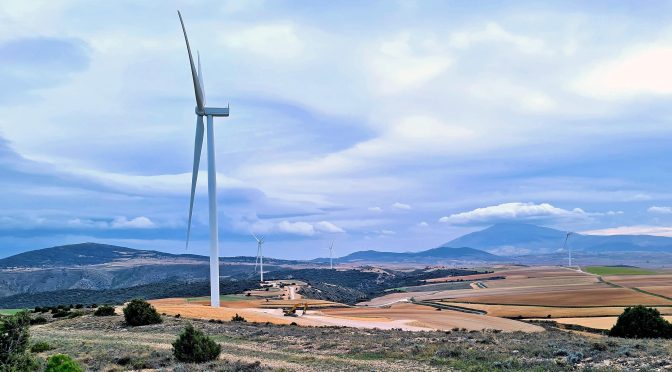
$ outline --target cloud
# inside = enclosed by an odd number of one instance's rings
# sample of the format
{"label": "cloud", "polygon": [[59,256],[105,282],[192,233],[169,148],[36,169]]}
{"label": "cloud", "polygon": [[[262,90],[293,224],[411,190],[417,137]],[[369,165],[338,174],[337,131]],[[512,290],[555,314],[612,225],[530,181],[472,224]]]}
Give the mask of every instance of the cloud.
{"label": "cloud", "polygon": [[345,233],[345,230],[328,221],[321,221],[314,224],[314,228],[319,231],[329,233]]}
{"label": "cloud", "polygon": [[657,206],[653,206],[649,208],[648,207],[647,212],[655,214],[672,214],[672,207],[665,207]]}
{"label": "cloud", "polygon": [[382,212],[382,208],[378,207],[379,206],[375,206],[373,207],[369,207],[368,210],[374,212]]}
{"label": "cloud", "polygon": [[152,228],[156,226],[149,218],[142,216],[134,218],[130,220],[123,216],[117,217],[110,223],[110,227],[117,229],[141,229]]}
{"label": "cloud", "polygon": [[568,210],[555,207],[551,204],[545,203],[538,204],[530,203],[512,202],[514,203],[507,203],[475,209],[471,211],[454,214],[440,218],[439,222],[459,225],[466,224],[486,224],[507,221],[524,221],[570,219],[574,220],[579,219],[585,219],[589,216],[586,212],[579,208]]}
{"label": "cloud", "polygon": [[0,45],[0,63],[3,67],[0,71],[0,86],[12,88],[0,90],[0,104],[4,101],[15,101],[19,98],[26,99],[25,94],[41,89],[51,87],[65,82],[74,73],[79,72],[87,68],[89,63],[89,48],[82,40],[74,39],[66,39],[43,37],[34,37],[10,40]]}
{"label": "cloud", "polygon": [[315,235],[315,230],[314,226],[308,223],[304,222],[291,222],[285,220],[277,224],[277,230],[280,232],[299,235],[310,236]]}
{"label": "cloud", "polygon": [[660,226],[634,225],[632,226],[621,226],[617,227],[583,231],[582,234],[591,235],[648,235],[659,236],[672,237],[672,227]]}
{"label": "cloud", "polygon": [[419,223],[416,225],[419,227],[427,227],[430,225],[427,222],[423,221]]}
{"label": "cloud", "polygon": [[672,63],[672,46],[669,42],[639,46],[616,58],[598,63],[594,68],[573,84],[574,88],[579,92],[586,95],[609,99],[627,98],[639,95],[667,95],[672,94],[672,74],[670,74],[669,67]]}
{"label": "cloud", "polygon": [[450,34],[449,43],[452,47],[459,48],[468,48],[480,43],[504,43],[512,45],[521,52],[528,53],[535,53],[546,52],[545,42],[541,39],[515,34],[506,30],[500,25],[494,22],[488,22],[483,28],[476,31],[461,31]]}
{"label": "cloud", "polygon": [[401,202],[396,202],[391,205],[392,208],[400,210],[411,210],[412,208],[409,204],[399,203]]}
{"label": "cloud", "polygon": [[370,59],[370,67],[371,73],[376,79],[373,86],[375,90],[385,94],[397,93],[421,86],[435,78],[448,69],[451,64],[451,59],[437,47],[437,43],[430,39],[415,40],[410,33],[405,32],[392,39],[380,43],[375,54]]}
{"label": "cloud", "polygon": [[264,57],[287,59],[299,57],[302,53],[304,48],[303,40],[299,36],[296,25],[292,23],[273,23],[271,24],[261,24],[232,31],[227,31],[222,37],[222,42],[228,47],[247,51]]}

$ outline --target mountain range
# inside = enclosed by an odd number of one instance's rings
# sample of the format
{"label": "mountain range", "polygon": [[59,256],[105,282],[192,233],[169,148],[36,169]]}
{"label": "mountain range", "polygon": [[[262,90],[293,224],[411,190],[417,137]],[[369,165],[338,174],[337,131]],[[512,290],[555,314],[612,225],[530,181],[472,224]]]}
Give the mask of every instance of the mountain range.
{"label": "mountain range", "polygon": [[[168,281],[195,281],[207,279],[209,270],[208,257],[190,254],[175,254],[93,243],[83,243],[35,250],[0,259],[0,297],[26,293],[36,293],[68,289],[91,290],[126,288]],[[417,252],[358,251],[333,260],[337,263],[359,266],[381,264],[392,265],[473,265],[499,263],[544,264],[564,264],[567,251],[562,249],[566,232],[550,228],[528,224],[496,224],[488,228],[465,235],[435,248]],[[672,238],[655,236],[635,235],[603,236],[572,234],[568,242],[577,263],[581,265],[594,264],[666,265],[672,264]],[[255,277],[254,267],[255,257],[221,257],[221,272],[230,280],[249,280]],[[328,257],[305,261],[265,258],[265,271],[271,272],[285,269],[324,268],[329,262]]]}
{"label": "mountain range", "polygon": [[[555,229],[530,224],[516,223],[501,223],[463,236],[443,244],[442,246],[464,246],[486,251],[494,254],[506,256],[541,255],[561,252],[567,232]],[[567,243],[568,247],[577,252],[595,254],[609,252],[663,252],[672,253],[672,238],[668,237],[644,235],[615,235],[607,236],[572,233]]]}

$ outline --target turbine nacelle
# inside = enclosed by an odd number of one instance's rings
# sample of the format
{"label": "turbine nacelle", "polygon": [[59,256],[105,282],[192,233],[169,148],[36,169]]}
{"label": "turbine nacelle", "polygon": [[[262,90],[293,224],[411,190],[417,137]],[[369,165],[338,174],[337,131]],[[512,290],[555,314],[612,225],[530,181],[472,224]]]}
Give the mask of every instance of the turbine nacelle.
{"label": "turbine nacelle", "polygon": [[199,109],[196,105],[195,110],[196,115],[203,116],[224,117],[228,117],[229,115],[229,107],[224,108],[208,107],[204,107],[203,111]]}

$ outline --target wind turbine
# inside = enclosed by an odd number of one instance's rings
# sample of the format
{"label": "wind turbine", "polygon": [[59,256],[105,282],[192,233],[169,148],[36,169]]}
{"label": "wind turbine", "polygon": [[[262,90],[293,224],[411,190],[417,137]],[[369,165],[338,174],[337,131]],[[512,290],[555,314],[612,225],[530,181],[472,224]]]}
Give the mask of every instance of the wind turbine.
{"label": "wind turbine", "polygon": [[[568,266],[571,267],[572,265],[572,256],[571,247],[570,245],[568,252]],[[573,234],[572,232],[568,232],[567,231],[566,236],[563,246],[563,251],[567,246],[568,241],[569,237]]]}
{"label": "wind turbine", "polygon": [[329,248],[330,254],[330,269],[333,269],[333,248],[334,242],[333,240]]}
{"label": "wind turbine", "polygon": [[208,178],[209,219],[210,241],[210,287],[211,307],[220,307],[219,274],[219,256],[217,210],[215,157],[214,138],[213,117],[229,117],[229,108],[205,107],[206,101],[200,63],[200,54],[198,60],[198,72],[195,66],[181,13],[177,11],[180,21],[186,44],[195,94],[196,104],[195,113],[197,117],[191,190],[186,247],[188,247],[190,235],[194,199],[204,134],[203,116],[207,116],[207,144]]}
{"label": "wind turbine", "polygon": [[[264,279],[263,277],[264,273],[263,266],[263,248],[262,248],[264,241],[264,237],[262,236],[261,238],[257,237],[253,232],[252,235],[255,239],[257,242],[257,255],[260,265],[260,282],[264,283]],[[255,264],[255,272],[256,270],[256,262]]]}

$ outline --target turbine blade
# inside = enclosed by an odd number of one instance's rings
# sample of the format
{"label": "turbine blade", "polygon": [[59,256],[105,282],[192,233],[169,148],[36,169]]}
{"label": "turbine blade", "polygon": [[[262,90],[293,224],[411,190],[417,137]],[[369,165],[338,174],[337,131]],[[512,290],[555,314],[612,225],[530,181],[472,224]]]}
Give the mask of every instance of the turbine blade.
{"label": "turbine blade", "polygon": [[197,116],[196,130],[195,141],[194,154],[194,158],[192,174],[192,178],[191,191],[188,224],[186,247],[187,249],[189,243],[193,210],[195,191],[199,169],[202,146],[203,145],[204,129],[203,116]]}
{"label": "turbine blade", "polygon": [[204,111],[204,102],[203,93],[197,73],[194,63],[188,39],[182,16],[179,10],[178,14],[183,32],[188,53],[190,64],[192,76],[193,83],[195,92],[196,101],[199,111]]}
{"label": "turbine blade", "polygon": [[259,243],[260,240],[259,239],[252,231],[251,234],[258,243]]}
{"label": "turbine blade", "polygon": [[197,71],[202,94],[203,103],[205,106],[206,102],[206,98],[205,89],[203,81],[203,74],[201,69],[200,54],[197,50],[197,61],[198,71]]}

